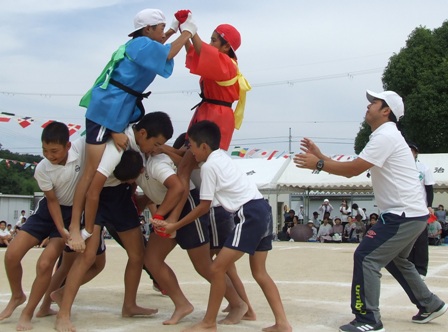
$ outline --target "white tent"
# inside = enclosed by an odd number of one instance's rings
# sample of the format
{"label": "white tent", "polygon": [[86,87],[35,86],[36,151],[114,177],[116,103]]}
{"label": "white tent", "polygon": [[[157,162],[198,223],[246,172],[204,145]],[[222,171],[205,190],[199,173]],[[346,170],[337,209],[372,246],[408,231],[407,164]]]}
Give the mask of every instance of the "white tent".
{"label": "white tent", "polygon": [[[311,170],[305,169],[297,168],[292,159],[278,180],[278,186],[280,187],[298,190],[312,190],[335,191],[368,191],[372,190],[371,180],[367,171],[361,174],[350,178],[330,174],[326,172],[322,171],[318,173]],[[418,159],[429,167],[433,174],[435,182],[434,190],[438,192],[448,192],[448,154],[419,154]]]}
{"label": "white tent", "polygon": [[[331,174],[324,171],[318,172],[307,169],[297,168],[292,159],[291,160],[283,173],[279,178],[277,185],[286,189],[302,190],[341,191],[372,191],[372,186],[371,181],[367,171],[357,176],[348,178]],[[353,158],[352,156],[348,156],[342,159],[338,157],[332,159],[339,159],[343,162]]]}
{"label": "white tent", "polygon": [[289,163],[290,159],[286,158],[270,159],[272,160],[257,158],[251,158],[247,159],[234,159],[237,166],[245,173],[252,178],[252,179],[257,185],[258,189],[264,191],[269,190],[273,190],[277,189],[278,180],[281,175]]}

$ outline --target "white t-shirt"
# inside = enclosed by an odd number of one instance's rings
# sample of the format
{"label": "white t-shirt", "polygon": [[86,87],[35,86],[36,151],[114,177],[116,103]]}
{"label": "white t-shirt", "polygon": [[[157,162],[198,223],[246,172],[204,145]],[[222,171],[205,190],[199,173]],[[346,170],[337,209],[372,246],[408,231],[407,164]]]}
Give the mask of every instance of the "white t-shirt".
{"label": "white t-shirt", "polygon": [[167,189],[163,184],[169,177],[176,174],[176,168],[171,158],[164,154],[161,154],[149,157],[146,163],[145,170],[136,180],[137,185],[139,186],[147,197],[156,204],[159,205],[163,202]]}
{"label": "white t-shirt", "polygon": [[426,195],[426,190],[425,186],[435,185],[435,181],[432,173],[430,169],[423,163],[417,160],[416,163],[417,170],[419,173],[419,178],[425,199],[425,202],[427,202]]}
{"label": "white t-shirt", "polygon": [[414,158],[408,146],[403,137],[393,122],[387,122],[379,127],[371,134],[370,139],[366,146],[358,157],[374,165],[371,170],[372,183],[376,201],[379,209],[383,213],[388,212],[400,215],[404,212],[406,217],[417,217],[427,215],[428,211],[426,207],[425,201],[419,180]]}
{"label": "white t-shirt", "polygon": [[[118,151],[115,145],[113,140],[108,140],[99,165],[97,171],[104,175],[107,179],[103,187],[112,187],[120,185],[122,182],[114,177],[113,172],[120,161],[124,150]],[[140,151],[139,147],[136,143],[134,133],[131,124],[124,131],[129,140],[128,150],[133,150],[139,152],[142,156],[144,163],[145,161],[145,157]],[[142,167],[144,166],[142,163]]]}
{"label": "white t-shirt", "polygon": [[351,213],[352,212],[351,209],[345,206],[341,206],[340,208],[341,216],[341,222],[347,222],[348,217]]}
{"label": "white t-shirt", "polygon": [[361,209],[363,208],[359,208],[357,209],[353,209],[351,214],[354,219],[358,214],[361,215],[361,219],[364,221],[367,220],[367,217],[364,211],[364,210]]}
{"label": "white t-shirt", "polygon": [[85,138],[83,137],[72,142],[71,147],[68,152],[68,157],[65,165],[52,165],[47,159],[43,159],[36,167],[34,176],[41,190],[45,192],[46,191],[54,190],[60,205],[68,206],[72,206],[75,189],[78,181],[82,173],[85,163]]}
{"label": "white t-shirt", "polygon": [[5,236],[10,236],[11,234],[9,230],[5,228],[4,230],[2,229],[0,229],[0,236],[7,237]]}
{"label": "white t-shirt", "polygon": [[232,159],[222,150],[215,150],[209,155],[207,160],[201,167],[201,180],[200,199],[213,201],[214,197],[228,212],[236,212],[243,205],[251,200],[264,198],[258,190],[255,183],[242,171],[237,167]]}

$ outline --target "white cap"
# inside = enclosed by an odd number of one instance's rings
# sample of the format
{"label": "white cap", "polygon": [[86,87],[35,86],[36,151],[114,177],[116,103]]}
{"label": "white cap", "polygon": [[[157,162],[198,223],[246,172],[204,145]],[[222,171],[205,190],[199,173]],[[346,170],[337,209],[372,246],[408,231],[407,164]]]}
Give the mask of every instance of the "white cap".
{"label": "white cap", "polygon": [[398,122],[400,119],[404,114],[404,105],[402,99],[396,92],[390,91],[385,91],[380,93],[376,93],[369,90],[366,91],[366,96],[369,101],[369,102],[373,102],[374,99],[377,99],[384,100],[392,111],[395,116]]}
{"label": "white cap", "polygon": [[134,30],[127,36],[132,37],[133,33],[147,26],[152,26],[160,24],[166,24],[166,19],[164,15],[161,10],[155,9],[149,9],[149,8],[143,10],[136,14],[134,18]]}
{"label": "white cap", "polygon": [[328,203],[330,201],[328,199],[324,199],[324,202]]}

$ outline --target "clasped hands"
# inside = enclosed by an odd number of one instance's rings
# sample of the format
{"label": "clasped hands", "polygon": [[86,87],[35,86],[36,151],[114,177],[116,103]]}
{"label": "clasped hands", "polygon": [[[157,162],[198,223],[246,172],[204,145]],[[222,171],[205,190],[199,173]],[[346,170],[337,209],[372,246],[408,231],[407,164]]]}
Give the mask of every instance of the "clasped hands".
{"label": "clasped hands", "polygon": [[154,232],[158,235],[164,238],[174,238],[176,235],[177,227],[175,223],[162,219],[158,216],[154,216],[154,218],[150,219],[150,222],[153,226]]}

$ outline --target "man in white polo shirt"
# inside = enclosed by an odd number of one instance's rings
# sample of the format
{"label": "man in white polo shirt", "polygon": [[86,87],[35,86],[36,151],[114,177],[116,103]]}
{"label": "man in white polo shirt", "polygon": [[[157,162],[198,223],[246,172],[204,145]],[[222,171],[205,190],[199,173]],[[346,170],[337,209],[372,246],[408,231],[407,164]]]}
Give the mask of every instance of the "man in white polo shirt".
{"label": "man in white polo shirt", "polygon": [[367,98],[369,102],[365,116],[365,120],[371,128],[372,132],[368,143],[356,159],[348,162],[337,162],[322,154],[319,148],[308,138],[303,139],[301,143],[304,153],[295,155],[294,161],[298,167],[321,170],[334,174],[349,177],[358,175],[370,168],[374,193],[381,215],[378,221],[367,233],[354,253],[354,267],[351,296],[351,308],[356,317],[351,323],[340,327],[340,332],[385,331],[381,319],[379,307],[381,269],[385,267],[399,282],[419,311],[411,320],[416,323],[427,323],[446,312],[448,306],[429,290],[412,263],[407,258],[416,239],[426,226],[428,212],[412,154],[405,140],[397,128],[396,123],[404,114],[404,107],[401,97],[393,91],[375,93],[367,90]]}

